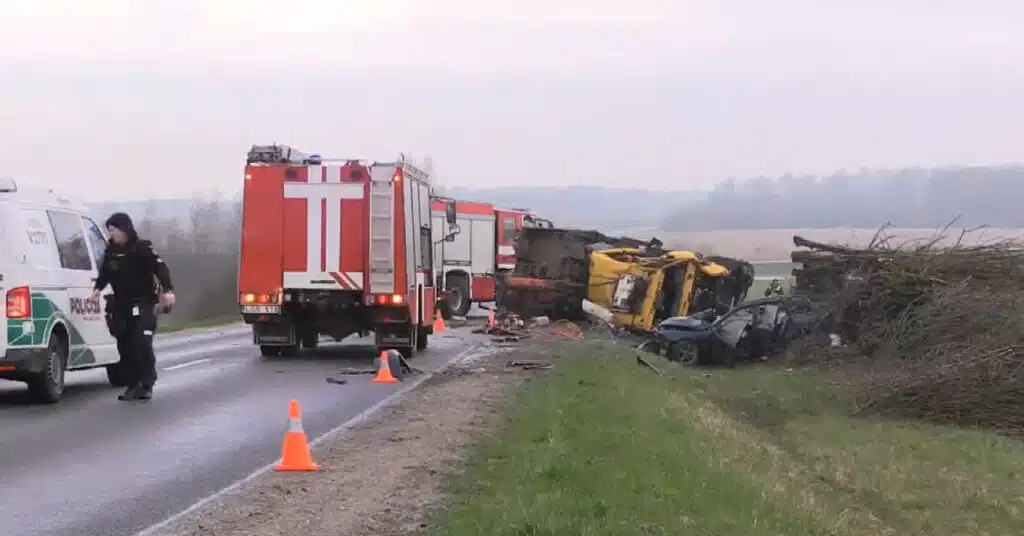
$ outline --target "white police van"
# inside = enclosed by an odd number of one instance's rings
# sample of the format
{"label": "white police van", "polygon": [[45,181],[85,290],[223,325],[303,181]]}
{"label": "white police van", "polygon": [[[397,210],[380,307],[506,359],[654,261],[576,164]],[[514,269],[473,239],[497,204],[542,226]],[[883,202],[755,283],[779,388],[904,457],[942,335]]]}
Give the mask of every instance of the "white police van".
{"label": "white police van", "polygon": [[6,294],[6,314],[0,317],[0,332],[7,334],[0,341],[0,379],[26,382],[34,400],[41,403],[53,403],[59,400],[64,390],[65,371],[105,367],[111,384],[121,386],[125,384],[114,337],[110,335],[105,320],[103,299],[90,299],[107,240],[104,230],[90,216],[85,206],[55,193],[49,189],[20,184],[11,179],[0,178],[0,293]]}

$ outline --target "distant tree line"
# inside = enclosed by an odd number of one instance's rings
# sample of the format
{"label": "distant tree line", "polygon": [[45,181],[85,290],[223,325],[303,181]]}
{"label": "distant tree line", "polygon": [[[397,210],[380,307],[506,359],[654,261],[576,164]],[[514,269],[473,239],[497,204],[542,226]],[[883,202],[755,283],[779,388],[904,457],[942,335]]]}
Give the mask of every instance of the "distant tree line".
{"label": "distant tree line", "polygon": [[166,261],[171,270],[178,300],[173,312],[163,319],[165,327],[188,327],[212,319],[225,319],[238,314],[237,287],[238,260],[241,219],[241,204],[225,201],[217,192],[206,196],[194,196],[186,220],[157,217],[156,202],[152,202],[144,214],[132,214],[141,237],[153,241],[155,248]]}
{"label": "distant tree line", "polygon": [[826,177],[788,174],[777,178],[759,177],[745,180],[731,179],[718,184],[705,200],[674,212],[665,219],[663,227],[669,231],[816,228],[873,228],[889,222],[895,227],[930,228],[943,225],[960,215],[958,226],[988,225],[1005,228],[1024,228],[1024,213],[1021,209],[1021,201],[1024,197],[1024,165],[957,167],[933,169],[908,168],[895,171],[862,170],[854,172],[843,170]]}

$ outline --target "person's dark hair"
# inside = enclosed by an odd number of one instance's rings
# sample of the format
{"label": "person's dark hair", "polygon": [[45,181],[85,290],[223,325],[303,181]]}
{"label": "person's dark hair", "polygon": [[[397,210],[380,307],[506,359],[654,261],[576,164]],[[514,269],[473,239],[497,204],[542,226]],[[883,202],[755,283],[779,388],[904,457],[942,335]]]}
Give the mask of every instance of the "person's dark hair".
{"label": "person's dark hair", "polygon": [[106,220],[105,225],[108,227],[113,227],[122,231],[128,235],[130,242],[138,239],[138,234],[131,218],[127,213],[119,212],[113,214]]}

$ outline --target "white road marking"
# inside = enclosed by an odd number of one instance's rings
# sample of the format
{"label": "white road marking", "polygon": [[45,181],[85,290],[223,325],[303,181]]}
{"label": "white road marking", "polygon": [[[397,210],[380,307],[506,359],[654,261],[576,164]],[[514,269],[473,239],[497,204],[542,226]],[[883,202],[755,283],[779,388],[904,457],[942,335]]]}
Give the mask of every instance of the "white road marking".
{"label": "white road marking", "polygon": [[213,359],[205,358],[203,359],[199,359],[163,368],[164,371],[171,371],[185,368],[200,364],[212,362]]}
{"label": "white road marking", "polygon": [[[185,518],[224,496],[237,491],[245,485],[272,471],[279,461],[274,461],[258,469],[250,474],[220,490],[199,500],[187,508],[138,532],[134,536],[155,536],[162,530]],[[369,420],[379,411],[397,402],[428,379],[433,377],[432,373],[426,372],[403,386],[398,390],[351,419],[317,437],[310,442],[310,448],[314,448],[322,443],[336,438],[348,430]],[[440,368],[448,364],[462,360],[469,354],[480,350],[479,344],[472,344],[445,362]]]}

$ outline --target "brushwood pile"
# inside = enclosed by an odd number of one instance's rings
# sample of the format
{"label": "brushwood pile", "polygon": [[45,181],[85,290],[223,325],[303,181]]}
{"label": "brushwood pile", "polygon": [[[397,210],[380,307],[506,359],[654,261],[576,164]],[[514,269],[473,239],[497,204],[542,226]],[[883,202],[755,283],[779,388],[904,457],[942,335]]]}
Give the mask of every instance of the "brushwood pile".
{"label": "brushwood pile", "polygon": [[838,333],[845,344],[837,348],[813,342],[828,338],[812,339],[793,352],[796,360],[831,360],[835,365],[856,365],[857,411],[918,419],[938,423],[995,428],[1006,434],[1024,435],[1024,247],[1016,241],[987,242],[969,239],[967,231],[957,238],[942,234],[928,240],[894,244],[882,229],[867,247],[859,248],[819,243],[795,236],[792,260],[803,266],[795,270],[794,292],[812,296],[824,309],[819,332]]}

